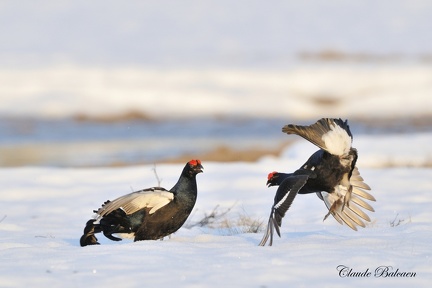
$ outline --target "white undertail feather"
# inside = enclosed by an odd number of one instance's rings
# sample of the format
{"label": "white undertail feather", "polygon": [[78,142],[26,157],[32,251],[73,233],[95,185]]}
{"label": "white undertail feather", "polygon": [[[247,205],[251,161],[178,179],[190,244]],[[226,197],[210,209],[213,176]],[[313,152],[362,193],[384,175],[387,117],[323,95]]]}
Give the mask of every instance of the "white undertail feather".
{"label": "white undertail feather", "polygon": [[338,156],[347,155],[351,147],[352,139],[345,130],[336,124],[330,124],[331,130],[328,132],[322,135],[322,139],[325,144],[326,150],[330,153]]}
{"label": "white undertail feather", "polygon": [[125,239],[129,239],[133,240],[135,237],[135,233],[115,233],[114,235],[119,238]]}

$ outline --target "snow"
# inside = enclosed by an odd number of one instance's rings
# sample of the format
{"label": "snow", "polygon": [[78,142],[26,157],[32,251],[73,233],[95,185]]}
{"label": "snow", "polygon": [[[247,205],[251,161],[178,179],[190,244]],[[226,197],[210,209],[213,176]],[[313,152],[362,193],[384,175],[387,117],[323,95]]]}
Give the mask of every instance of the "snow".
{"label": "snow", "polygon": [[[163,1],[129,1],[120,5],[99,0],[88,3],[67,0],[61,4],[45,1],[44,5],[36,5],[30,1],[25,6],[11,1],[1,5],[0,16],[5,24],[0,27],[4,48],[0,52],[0,115],[52,117],[57,118],[79,114],[102,116],[137,111],[158,119],[207,116],[288,117],[292,119],[310,119],[329,114],[352,118],[367,115],[375,117],[408,117],[429,115],[432,104],[432,73],[430,65],[432,42],[428,32],[432,29],[430,18],[432,4],[427,1],[359,1],[352,3],[335,0],[302,2],[277,0],[266,3],[258,1],[188,1],[188,5]],[[321,53],[329,50],[348,55],[368,55],[377,61],[336,61],[326,65],[301,60],[302,53]]]}
{"label": "snow", "polygon": [[[432,90],[430,1],[320,1],[205,1],[129,1],[119,4],[102,1],[42,1],[45,3],[9,1],[0,4],[2,46],[0,57],[0,174],[0,287],[366,287],[429,287],[432,279],[431,247],[432,222],[432,133],[430,127],[416,128],[413,119],[431,122]],[[257,247],[264,232],[246,233],[239,227],[189,227],[218,206],[232,224],[242,216],[267,223],[276,188],[266,188],[267,174],[272,171],[291,172],[300,167],[317,148],[299,137],[282,135],[279,128],[288,123],[310,124],[323,117],[346,117],[354,128],[358,119],[367,122],[374,133],[365,128],[353,135],[353,145],[359,152],[357,167],[378,201],[371,203],[376,212],[368,214],[373,221],[356,232],[330,218],[323,222],[327,207],[314,195],[298,195],[283,220],[281,238],[276,238],[272,247]],[[159,159],[229,143],[231,148],[268,147],[286,140],[297,139],[278,156],[265,156],[253,163],[203,162],[204,173],[198,175],[198,201],[186,225],[165,241],[113,242],[100,235],[100,246],[79,247],[79,239],[85,224],[104,201],[158,184],[151,165],[102,168],[72,168],[83,166],[104,165],[131,158]],[[133,110],[160,121],[142,121],[123,123],[76,123],[67,118],[81,115],[96,117],[123,115]],[[376,61],[307,62],[300,55],[328,51],[368,56]],[[157,164],[156,169],[164,187],[169,189],[175,183],[184,164]],[[416,273],[415,277],[374,277],[375,269],[386,265],[392,271]],[[379,119],[393,123],[409,122],[399,134],[376,125]],[[340,277],[340,264],[357,273],[371,272],[370,277]],[[230,117],[249,120],[226,129],[232,122],[216,122]]]}
{"label": "snow", "polygon": [[315,0],[305,2],[276,0],[266,2],[256,1],[233,1],[226,0],[214,1],[208,0],[173,3],[165,0],[144,2],[136,0],[120,3],[98,0],[90,2],[66,0],[60,3],[44,0],[42,6],[27,0],[24,5],[13,1],[7,1],[0,6],[0,17],[6,25],[0,27],[3,47],[0,57],[0,63],[9,66],[48,63],[67,61],[97,65],[127,63],[133,65],[175,66],[182,65],[256,65],[285,66],[291,62],[293,54],[330,49],[361,53],[376,53],[380,55],[431,53],[432,43],[428,31],[432,30],[430,16],[432,5],[429,1],[385,0],[378,2],[371,0],[348,2],[336,0],[323,1]]}
{"label": "snow", "polygon": [[[93,116],[119,115],[132,111],[137,111],[154,118],[163,119],[225,116],[306,119],[316,119],[329,114],[352,118],[361,118],[366,114],[375,118],[398,117],[417,117],[430,114],[432,87],[432,69],[425,65],[412,65],[404,66],[382,65],[370,67],[356,66],[334,66],[330,67],[312,66],[299,67],[281,70],[268,69],[196,68],[183,69],[173,67],[164,69],[119,67],[100,68],[72,65],[61,65],[35,69],[0,69],[0,78],[3,82],[0,88],[1,114],[8,116],[18,116],[58,118],[83,114]],[[22,103],[32,103],[32,105],[22,105]]]}
{"label": "snow", "polygon": [[[431,235],[432,199],[429,194],[432,188],[432,169],[419,167],[407,167],[395,160],[392,167],[382,167],[381,159],[374,156],[382,154],[391,157],[384,144],[392,143],[404,147],[404,137],[378,140],[375,146],[373,137],[354,138],[354,145],[360,150],[359,169],[377,199],[373,205],[376,211],[370,214],[372,221],[366,228],[355,232],[338,224],[332,217],[322,222],[326,211],[324,203],[314,195],[299,195],[283,220],[282,238],[277,238],[273,247],[257,247],[263,233],[232,233],[216,228],[182,228],[169,239],[134,243],[127,240],[116,243],[100,237],[102,245],[80,248],[78,242],[85,224],[102,202],[141,188],[155,186],[157,182],[151,166],[135,166],[120,168],[101,168],[85,169],[26,167],[1,169],[0,192],[2,203],[0,228],[2,236],[0,240],[0,281],[2,287],[39,287],[54,286],[71,287],[94,286],[120,286],[127,287],[169,285],[180,287],[218,287],[225,285],[236,287],[283,287],[287,286],[360,287],[365,285],[401,287],[407,286],[426,287],[432,278],[430,239]],[[287,149],[280,158],[266,157],[255,163],[202,163],[206,170],[197,177],[199,193],[195,209],[187,223],[195,223],[218,204],[223,209],[233,207],[227,217],[234,219],[245,213],[250,217],[266,222],[276,189],[265,187],[267,173],[274,170],[291,171],[305,162],[299,143]],[[175,183],[183,165],[166,164],[156,166],[164,187],[169,188]],[[416,278],[374,278],[373,273],[376,268],[385,265],[404,272],[416,272]],[[343,264],[358,272],[373,271],[370,278],[340,278],[337,267]],[[420,137],[407,141],[413,146],[422,142]],[[314,146],[304,145],[306,152],[314,151]]]}

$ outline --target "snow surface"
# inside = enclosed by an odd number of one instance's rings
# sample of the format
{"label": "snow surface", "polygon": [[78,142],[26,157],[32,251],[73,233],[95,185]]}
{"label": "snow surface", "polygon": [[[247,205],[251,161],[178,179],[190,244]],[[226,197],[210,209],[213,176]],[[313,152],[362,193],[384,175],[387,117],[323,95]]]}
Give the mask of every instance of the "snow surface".
{"label": "snow surface", "polygon": [[53,66],[36,69],[0,69],[0,78],[2,82],[0,89],[0,113],[4,116],[46,117],[57,118],[81,114],[95,116],[116,115],[132,111],[137,111],[160,119],[222,116],[309,119],[321,118],[325,115],[336,115],[340,117],[361,118],[365,116],[378,118],[395,117],[417,117],[430,114],[432,105],[432,69],[425,65],[384,65],[365,67],[361,65],[343,66],[305,66],[280,70],[268,69],[242,69],[222,68],[216,69],[194,68],[186,69],[174,68],[158,69],[142,67],[133,68],[127,67],[100,68],[72,65]]}
{"label": "snow surface", "polygon": [[273,66],[286,67],[298,53],[328,49],[358,53],[385,55],[403,55],[430,54],[432,47],[430,33],[432,26],[430,19],[432,3],[426,0],[383,0],[378,3],[372,0],[352,1],[326,0],[295,1],[277,0],[264,1],[194,0],[182,1],[150,0],[146,1],[132,0],[124,2],[97,0],[93,1],[73,0],[55,1],[43,0],[38,2],[24,0],[20,1],[2,1],[0,8],[2,47],[0,54],[0,64],[9,66],[54,63],[63,61],[100,65],[125,63],[133,65],[170,66],[223,65]]}
{"label": "snow surface", "polygon": [[[99,0],[90,2],[65,0],[60,3],[48,1],[42,3],[6,1],[0,5],[2,45],[0,52],[0,115],[62,117],[78,114],[107,115],[135,110],[160,118],[209,116],[256,116],[310,119],[330,115],[353,118],[368,115],[376,117],[411,117],[430,113],[432,86],[430,60],[432,23],[430,19],[432,3],[428,1],[385,0],[378,3],[374,1],[287,1],[281,0],[263,1],[190,1],[176,3],[171,1],[131,1],[120,3]],[[317,67],[299,59],[302,53],[319,53],[333,50],[343,54],[372,56],[376,61],[351,61],[336,63],[336,67]]]}
{"label": "snow surface", "polygon": [[[432,5],[430,1],[325,1],[274,1],[197,1],[178,2],[154,1],[130,1],[119,4],[102,1],[51,1],[37,2],[6,1],[0,4],[2,47],[0,54],[0,117],[64,119],[79,114],[94,116],[117,115],[135,110],[159,119],[234,116],[308,121],[322,117],[412,119],[431,115],[432,71],[430,66]],[[183,227],[169,239],[134,243],[130,241],[112,242],[100,236],[101,245],[81,248],[78,242],[86,222],[103,202],[132,191],[157,185],[152,165],[117,168],[70,168],[34,167],[0,168],[0,287],[366,287],[429,287],[432,280],[431,248],[432,134],[428,128],[426,133],[355,135],[353,144],[359,151],[358,168],[377,200],[370,225],[355,232],[331,219],[321,220],[327,212],[324,203],[314,195],[299,195],[283,220],[282,238],[275,239],[274,247],[257,247],[263,233],[245,233],[240,229]],[[203,163],[205,170],[198,177],[199,199],[187,224],[195,223],[219,205],[221,211],[233,207],[226,217],[234,221],[243,215],[266,223],[276,188],[265,187],[267,174],[275,170],[289,172],[299,168],[317,148],[300,139],[285,150],[280,157],[264,157],[256,163]],[[326,50],[383,57],[384,61],[322,65],[300,62],[299,55],[305,52],[318,53]],[[176,182],[183,164],[156,165],[164,187],[169,188]],[[391,266],[401,272],[416,272],[416,278],[374,278],[373,273],[378,266]],[[341,278],[336,268],[343,264],[357,272],[372,271],[371,277]],[[16,129],[25,138],[33,135],[26,125],[6,128],[4,143],[8,143],[8,129]],[[46,142],[61,138],[66,142],[71,140],[53,129]],[[123,151],[143,141],[115,143]],[[75,151],[84,147],[68,142],[65,150]],[[396,54],[395,64],[385,59]],[[159,132],[170,134],[158,126]]]}
{"label": "snow surface", "polygon": [[[371,188],[377,202],[372,204],[376,211],[370,214],[372,221],[366,228],[355,232],[339,224],[332,218],[322,221],[326,211],[325,204],[314,195],[299,195],[283,220],[282,238],[277,238],[273,247],[257,247],[263,233],[236,233],[217,228],[182,228],[169,239],[134,243],[127,240],[116,243],[99,236],[102,245],[80,248],[78,242],[85,224],[102,202],[138,189],[158,185],[151,166],[136,166],[121,168],[82,169],[26,167],[1,169],[0,186],[1,208],[0,221],[0,287],[7,287],[137,287],[141,286],[210,287],[345,287],[362,287],[369,285],[380,287],[428,287],[432,279],[431,260],[431,208],[432,172],[430,168],[406,167],[396,154],[398,143],[404,143],[404,137],[391,137],[374,144],[374,137],[354,137],[354,146],[359,149],[359,171]],[[303,142],[290,147],[280,158],[266,157],[255,163],[203,163],[205,171],[197,177],[199,193],[195,209],[187,223],[194,223],[219,204],[221,209],[233,208],[227,215],[231,220],[243,215],[266,222],[276,189],[265,187],[266,175],[273,170],[292,171],[304,163],[305,155],[317,148]],[[156,166],[163,187],[170,188],[175,182],[183,165],[166,164]],[[374,278],[374,269],[383,265],[398,268],[400,272],[416,272],[416,278]],[[340,278],[337,265],[345,265],[360,273],[368,269],[373,275],[363,278]],[[392,167],[387,166],[378,155],[382,155],[395,160]],[[410,140],[411,147],[425,145],[419,137]],[[424,165],[419,158],[418,166]]]}

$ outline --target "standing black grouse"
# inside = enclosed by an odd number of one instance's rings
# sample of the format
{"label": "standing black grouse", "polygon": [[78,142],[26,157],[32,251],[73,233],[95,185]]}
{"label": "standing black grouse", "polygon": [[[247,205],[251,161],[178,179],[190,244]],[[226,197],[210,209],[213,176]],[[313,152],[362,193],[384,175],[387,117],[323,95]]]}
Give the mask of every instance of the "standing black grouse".
{"label": "standing black grouse", "polygon": [[265,235],[259,245],[264,246],[270,237],[269,245],[272,245],[274,228],[279,236],[282,219],[292,203],[297,194],[315,193],[325,204],[329,211],[325,216],[324,220],[331,214],[340,224],[344,223],[354,230],[357,230],[356,226],[366,227],[362,220],[370,221],[368,215],[359,208],[361,207],[373,212],[374,210],[364,199],[375,201],[374,197],[364,190],[370,190],[369,185],[365,184],[356,166],[357,156],[357,150],[351,147],[352,137],[347,121],[336,119],[324,118],[309,126],[287,125],[282,128],[282,132],[289,134],[297,134],[321,148],[312,155],[301,168],[292,173],[285,173],[273,172],[268,175],[267,185],[272,186],[279,185],[275,197]]}
{"label": "standing black grouse", "polygon": [[190,160],[185,166],[176,184],[169,191],[161,187],[154,187],[134,192],[120,197],[112,201],[106,201],[100,209],[93,211],[97,214],[96,219],[92,219],[88,221],[84,230],[84,234],[80,240],[81,247],[98,244],[95,234],[102,232],[108,238],[114,241],[119,241],[123,239],[113,236],[113,234],[117,234],[121,237],[126,238],[132,238],[136,241],[145,240],[157,240],[176,232],[184,223],[190,214],[195,204],[197,196],[197,191],[196,174],[203,172],[203,167],[200,160]]}

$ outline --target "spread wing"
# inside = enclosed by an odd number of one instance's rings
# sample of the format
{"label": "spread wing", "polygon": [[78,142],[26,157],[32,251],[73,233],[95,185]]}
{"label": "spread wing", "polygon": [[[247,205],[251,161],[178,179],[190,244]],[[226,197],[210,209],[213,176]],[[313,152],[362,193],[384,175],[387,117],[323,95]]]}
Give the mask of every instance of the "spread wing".
{"label": "spread wing", "polygon": [[273,239],[274,229],[280,238],[280,228],[282,223],[282,219],[287,211],[290,207],[299,191],[306,183],[310,175],[292,175],[283,180],[283,181],[278,188],[276,194],[273,207],[272,207],[266,231],[263,238],[259,244],[259,246],[265,246],[268,239],[270,237],[269,247],[272,245]]}
{"label": "spread wing", "polygon": [[324,219],[325,220],[330,213],[340,224],[344,223],[352,229],[357,231],[357,226],[365,227],[364,221],[371,222],[369,216],[361,209],[365,209],[374,212],[373,207],[364,200],[375,201],[377,200],[369,193],[364,190],[371,190],[368,184],[365,183],[363,178],[361,177],[357,167],[354,167],[350,181],[351,186],[352,184],[352,192],[350,199],[346,205],[344,205],[344,198],[347,192],[346,188],[340,185],[335,188],[335,192],[333,193],[322,192],[318,193],[318,197],[322,199],[329,210],[329,212]]}
{"label": "spread wing", "polygon": [[174,194],[165,189],[161,187],[155,187],[146,189],[127,194],[116,199],[115,200],[106,202],[103,206],[96,211],[97,215],[98,213],[97,220],[108,214],[120,208],[125,211],[127,215],[131,214],[143,208],[151,208],[148,214],[152,214],[162,207],[166,205],[171,202],[174,198]]}
{"label": "spread wing", "polygon": [[295,125],[291,124],[286,125],[282,128],[282,132],[289,134],[295,134],[300,136],[331,154],[339,156],[345,155],[350,151],[352,140],[352,135],[349,129],[347,122],[340,119],[323,118],[313,124],[308,126]]}

